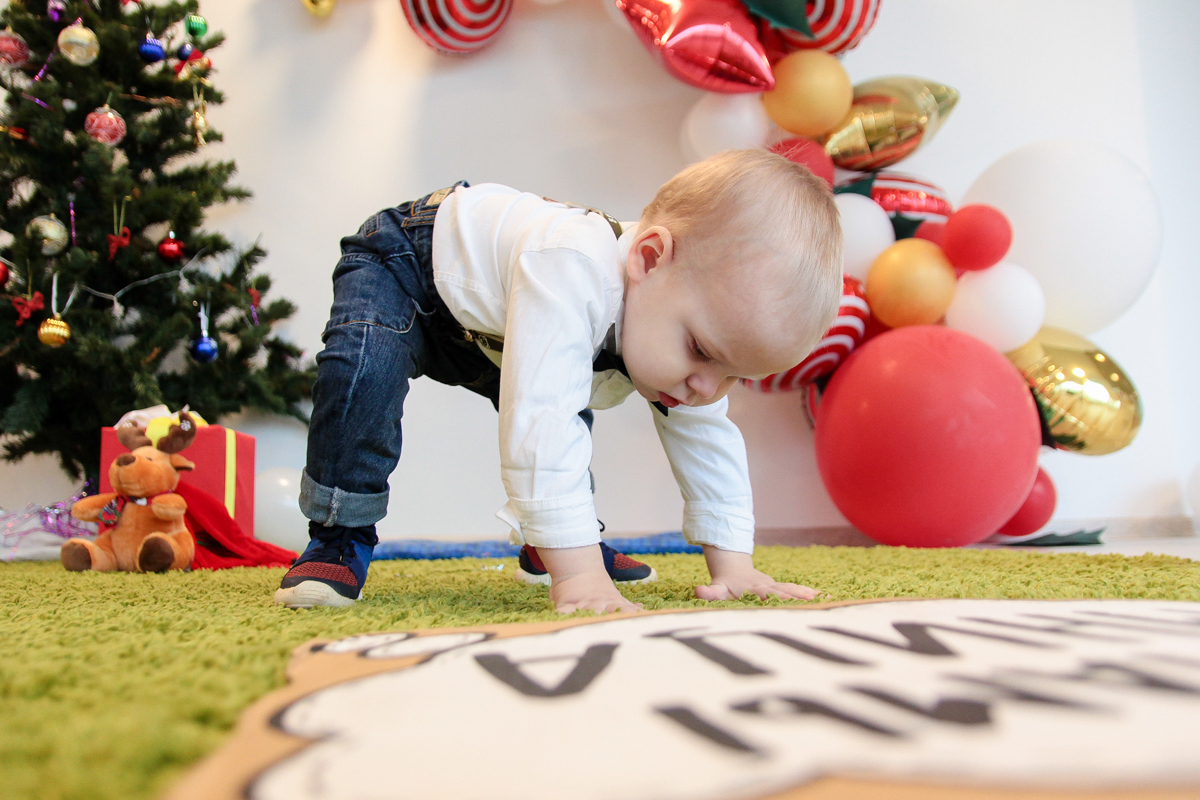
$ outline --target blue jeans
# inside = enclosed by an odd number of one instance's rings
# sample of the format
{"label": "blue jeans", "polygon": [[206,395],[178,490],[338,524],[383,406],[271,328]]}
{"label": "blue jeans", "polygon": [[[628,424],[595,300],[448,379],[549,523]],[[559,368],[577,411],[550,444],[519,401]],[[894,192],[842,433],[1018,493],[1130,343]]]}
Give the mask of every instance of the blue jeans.
{"label": "blue jeans", "polygon": [[[361,528],[372,526],[386,515],[389,494],[388,479],[401,456],[403,404],[412,378],[425,375],[444,384],[461,385],[491,400],[498,407],[500,370],[470,341],[435,289],[432,270],[432,232],[440,193],[382,211],[367,220],[357,233],[341,240],[342,255],[333,274],[334,298],[330,319],[322,336],[325,347],[317,357],[318,376],[313,389],[314,407],[308,436],[307,463],[301,482],[300,508],[307,517],[319,525]],[[580,412],[591,428],[591,410]]]}

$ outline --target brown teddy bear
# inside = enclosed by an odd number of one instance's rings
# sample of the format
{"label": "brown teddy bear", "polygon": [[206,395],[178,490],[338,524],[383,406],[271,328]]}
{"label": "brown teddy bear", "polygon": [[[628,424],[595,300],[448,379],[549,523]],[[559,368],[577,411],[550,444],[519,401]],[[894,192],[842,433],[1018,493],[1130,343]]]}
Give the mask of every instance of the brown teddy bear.
{"label": "brown teddy bear", "polygon": [[161,572],[171,569],[185,569],[192,563],[196,545],[183,520],[187,507],[185,500],[173,492],[179,483],[179,470],[193,470],[195,465],[177,453],[193,443],[197,425],[187,412],[181,412],[179,425],[173,425],[154,447],[141,426],[129,421],[117,428],[118,440],[132,452],[116,457],[109,469],[110,482],[116,491],[84,498],[72,506],[71,515],[83,521],[101,521],[114,526],[99,535],[95,542],[79,538],[69,539],[62,547],[60,557],[66,570]]}

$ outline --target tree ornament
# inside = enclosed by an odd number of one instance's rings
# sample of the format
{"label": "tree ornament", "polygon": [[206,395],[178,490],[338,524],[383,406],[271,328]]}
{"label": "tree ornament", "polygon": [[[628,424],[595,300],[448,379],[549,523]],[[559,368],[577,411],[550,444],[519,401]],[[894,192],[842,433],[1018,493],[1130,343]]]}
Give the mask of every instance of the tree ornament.
{"label": "tree ornament", "polygon": [[65,344],[71,338],[71,329],[66,322],[58,318],[51,318],[43,321],[39,327],[37,333],[38,338],[41,343],[50,347],[56,348]]}
{"label": "tree ornament", "polygon": [[175,263],[182,259],[184,255],[183,243],[178,239],[174,237],[174,231],[170,231],[167,236],[162,239],[158,245],[157,250],[160,257],[169,263]]}
{"label": "tree ornament", "polygon": [[58,273],[53,275],[51,304],[52,318],[44,320],[39,327],[37,334],[39,341],[48,346],[54,348],[60,347],[71,338],[71,330],[69,326],[62,318],[75,299],[78,289],[78,284],[74,287],[64,307],[61,312],[57,310],[57,295]]}
{"label": "tree ornament", "polygon": [[187,61],[187,60],[195,48],[190,42],[186,42],[178,48],[176,55],[180,61]]}
{"label": "tree ornament", "polygon": [[194,38],[199,38],[205,35],[208,29],[207,23],[204,17],[196,14],[190,14],[186,19],[185,24],[185,28],[188,34]]}
{"label": "tree ornament", "polygon": [[165,50],[163,41],[153,37],[151,33],[147,33],[145,39],[139,47],[139,54],[144,61],[149,64],[156,63],[163,60],[165,56]]}
{"label": "tree ornament", "polygon": [[100,49],[96,35],[92,30],[84,26],[78,21],[62,30],[57,38],[58,48],[69,61],[79,66],[87,66],[93,63],[98,56]]}
{"label": "tree ornament", "polygon": [[25,65],[28,61],[30,53],[28,45],[20,35],[7,29],[0,32],[0,67],[7,68],[17,68]]}
{"label": "tree ornament", "polygon": [[322,18],[329,16],[336,4],[336,0],[302,0],[302,3],[306,10],[315,17]]}
{"label": "tree ornament", "polygon": [[56,218],[54,214],[35,217],[26,227],[26,236],[36,236],[42,239],[41,251],[43,255],[57,255],[65,249],[68,239],[67,228]]}
{"label": "tree ornament", "polygon": [[84,128],[87,134],[97,141],[107,145],[117,145],[124,137],[127,130],[125,120],[107,104],[86,115]]}
{"label": "tree ornament", "polygon": [[67,9],[64,0],[48,0],[47,5],[47,16],[54,22],[60,22],[65,14]]}
{"label": "tree ornament", "polygon": [[190,351],[193,357],[202,363],[210,363],[218,357],[218,347],[216,341],[208,336],[208,306],[207,302],[199,306],[200,329],[201,328],[200,336],[192,341]]}
{"label": "tree ornament", "polygon": [[186,60],[180,61],[174,68],[178,78],[182,80],[190,77],[193,71],[202,69],[205,70],[211,68],[211,60],[206,57],[203,52],[197,48],[193,48],[189,53]]}
{"label": "tree ornament", "polygon": [[10,277],[10,271],[7,265],[3,263],[0,263],[0,290],[3,290],[7,283]]}
{"label": "tree ornament", "polygon": [[114,233],[107,235],[109,250],[108,261],[113,261],[118,250],[129,245],[131,240],[131,232],[124,224],[126,204],[131,198],[127,195],[121,202],[119,216],[115,198],[113,202],[114,222]]}
{"label": "tree ornament", "polygon": [[193,101],[195,105],[192,115],[189,121],[189,125],[193,131],[197,148],[204,145],[204,135],[208,130],[208,126],[206,114],[206,101],[199,86],[194,86],[193,91]]}

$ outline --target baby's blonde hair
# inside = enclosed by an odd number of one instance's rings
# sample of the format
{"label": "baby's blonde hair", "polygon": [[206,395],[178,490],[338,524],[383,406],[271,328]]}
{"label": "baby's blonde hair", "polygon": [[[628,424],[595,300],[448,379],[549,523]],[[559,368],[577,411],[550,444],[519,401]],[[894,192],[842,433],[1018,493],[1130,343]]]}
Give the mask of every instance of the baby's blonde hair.
{"label": "baby's blonde hair", "polygon": [[749,255],[766,256],[782,268],[775,270],[778,280],[769,289],[770,308],[782,316],[782,328],[793,338],[798,350],[808,353],[830,327],[837,313],[842,286],[842,235],[838,210],[829,187],[808,169],[768,150],[729,150],[689,166],[662,186],[641,216],[639,230],[658,224],[671,231],[676,255],[697,268],[736,263]]}

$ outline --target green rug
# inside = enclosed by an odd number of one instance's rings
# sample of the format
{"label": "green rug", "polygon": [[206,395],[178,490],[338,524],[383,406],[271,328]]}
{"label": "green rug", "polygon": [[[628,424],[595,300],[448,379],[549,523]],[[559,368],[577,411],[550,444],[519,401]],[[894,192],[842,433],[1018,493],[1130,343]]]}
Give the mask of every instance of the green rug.
{"label": "green rug", "polygon": [[[156,796],[188,766],[219,745],[245,705],[281,684],[290,650],[308,639],[375,631],[556,619],[543,587],[529,587],[511,580],[516,559],[436,561],[380,561],[373,565],[365,599],[349,610],[290,611],[270,605],[282,569],[247,569],[162,575],[67,573],[56,563],[0,565],[0,798],[140,800]],[[1001,551],[767,547],[757,552],[757,565],[778,578],[820,588],[837,600],[899,596],[964,598],[1143,598],[1200,601],[1200,563],[1174,557],[1062,554]],[[705,576],[702,557],[693,555],[645,556],[660,573],[659,583],[627,588],[627,596],[651,609],[703,606],[690,592]]]}

